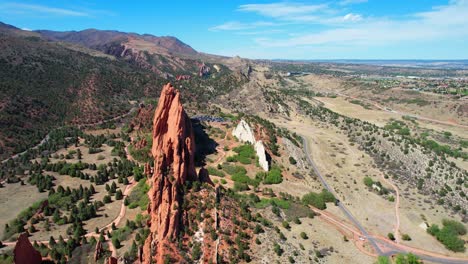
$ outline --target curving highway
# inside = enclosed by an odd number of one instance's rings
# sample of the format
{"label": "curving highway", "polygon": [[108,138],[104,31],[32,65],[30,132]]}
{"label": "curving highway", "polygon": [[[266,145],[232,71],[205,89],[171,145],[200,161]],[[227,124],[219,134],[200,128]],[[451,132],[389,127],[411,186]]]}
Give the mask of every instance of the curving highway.
{"label": "curving highway", "polygon": [[[410,253],[417,255],[420,259],[436,263],[449,264],[468,264],[468,258],[461,258],[451,257],[428,251],[396,243],[384,237],[374,235],[370,235],[360,223],[342,203],[338,200],[337,204],[349,220],[359,229],[360,235],[366,238],[369,243],[378,255],[385,256],[391,256],[403,253],[403,254]],[[326,189],[335,195],[334,190],[330,187],[312,159],[309,149],[308,143],[304,136],[301,136],[303,143],[303,148],[307,158],[308,163],[309,163],[325,188]],[[340,221],[327,213],[327,218],[333,222]],[[353,230],[349,227],[347,227],[344,223],[339,224],[349,230]]]}
{"label": "curving highway", "polygon": [[[337,205],[343,212],[347,217],[360,231],[364,235],[376,252],[377,254],[382,255],[383,253],[380,248],[375,241],[373,237],[368,234],[368,233],[355,217],[351,213],[338,199]],[[323,186],[336,197],[334,190],[330,187],[321,174],[317,167],[315,163],[312,159],[310,154],[308,145],[307,141],[305,137],[301,136],[303,143],[304,150],[309,164],[311,165],[315,173],[319,178]]]}

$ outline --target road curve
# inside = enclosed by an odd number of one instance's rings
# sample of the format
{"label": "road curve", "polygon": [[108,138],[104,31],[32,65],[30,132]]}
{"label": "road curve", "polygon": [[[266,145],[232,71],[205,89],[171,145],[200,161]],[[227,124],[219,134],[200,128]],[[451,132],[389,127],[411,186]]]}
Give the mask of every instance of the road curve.
{"label": "road curve", "polygon": [[[404,254],[409,253],[417,255],[420,259],[436,263],[449,264],[468,264],[468,258],[459,258],[446,256],[436,253],[408,246],[391,241],[386,238],[380,236],[370,235],[358,221],[353,216],[345,206],[340,201],[337,204],[351,222],[358,228],[360,233],[367,239],[378,255],[387,256],[391,256],[402,253]],[[325,188],[334,194],[333,190],[327,183],[315,164],[310,155],[308,143],[304,136],[301,136],[303,143],[303,148],[307,158],[308,163],[309,163]],[[357,232],[352,228],[347,226],[343,223],[341,223],[326,213],[326,218],[355,234]],[[322,214],[326,212],[316,209],[315,211]]]}
{"label": "road curve", "polygon": [[[368,234],[368,233],[355,217],[351,213],[339,200],[337,205],[343,212],[347,217],[360,231],[366,238],[369,242],[372,247],[378,255],[384,254],[383,253],[380,248],[375,241],[373,237]],[[328,184],[323,176],[322,176],[315,163],[312,159],[309,150],[308,143],[304,136],[301,136],[303,142],[303,146],[306,156],[308,162],[311,166],[316,174],[319,178],[323,186],[330,192],[336,196],[334,191]]]}

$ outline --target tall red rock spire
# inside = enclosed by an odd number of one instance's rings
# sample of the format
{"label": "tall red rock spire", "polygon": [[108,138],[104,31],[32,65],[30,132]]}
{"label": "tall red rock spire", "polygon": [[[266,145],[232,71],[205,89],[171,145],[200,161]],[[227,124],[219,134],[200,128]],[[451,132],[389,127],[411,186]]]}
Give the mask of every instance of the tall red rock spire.
{"label": "tall red rock spire", "polygon": [[195,148],[194,135],[190,119],[185,112],[180,101],[180,93],[169,84],[163,87],[153,121],[153,139],[152,154],[154,158],[154,172],[150,180],[151,188],[148,194],[150,202],[148,209],[150,217],[150,234],[146,240],[143,250],[143,263],[163,263],[167,255],[177,259],[181,258],[174,250],[174,243],[179,233],[183,220],[182,202],[183,196],[183,185],[188,181],[197,180],[194,159]]}

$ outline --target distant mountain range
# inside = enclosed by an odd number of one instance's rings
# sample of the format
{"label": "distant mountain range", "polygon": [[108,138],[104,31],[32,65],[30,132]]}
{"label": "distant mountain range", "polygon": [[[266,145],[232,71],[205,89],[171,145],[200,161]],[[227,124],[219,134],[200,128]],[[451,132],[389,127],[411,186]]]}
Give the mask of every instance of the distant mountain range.
{"label": "distant mountain range", "polygon": [[63,41],[82,45],[89,48],[100,50],[105,52],[117,45],[121,45],[123,43],[133,43],[141,45],[145,45],[146,48],[156,50],[162,53],[168,54],[189,55],[193,56],[198,54],[198,52],[188,45],[176,38],[171,36],[167,36],[159,37],[147,34],[141,35],[134,33],[128,33],[116,31],[105,30],[87,29],[88,30],[76,31],[66,31],[62,32],[46,30],[40,30],[34,31],[45,37],[46,39],[54,41]]}
{"label": "distant mountain range", "polygon": [[[212,96],[234,88],[244,79],[240,71],[233,72],[233,61],[242,66],[242,60],[231,61],[227,58],[201,53],[174,37],[161,37],[114,31],[104,31],[92,29],[80,31],[60,32],[43,30],[27,31],[0,22],[0,110],[0,158],[7,157],[39,142],[45,134],[55,127],[67,124],[88,124],[121,115],[130,109],[130,101],[156,97],[164,83],[184,80],[183,98],[190,98],[194,101],[203,101]],[[222,63],[230,63],[229,68]]]}

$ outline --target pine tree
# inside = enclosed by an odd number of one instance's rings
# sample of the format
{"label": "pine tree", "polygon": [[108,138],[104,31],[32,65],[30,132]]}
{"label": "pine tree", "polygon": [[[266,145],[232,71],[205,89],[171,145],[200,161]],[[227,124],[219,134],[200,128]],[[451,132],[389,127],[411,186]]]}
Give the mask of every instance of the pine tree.
{"label": "pine tree", "polygon": [[52,248],[55,244],[56,246],[56,242],[54,238],[53,237],[52,235],[49,240],[49,246]]}
{"label": "pine tree", "polygon": [[122,191],[120,189],[118,190],[117,191],[115,196],[116,200],[121,200],[123,197]]}

